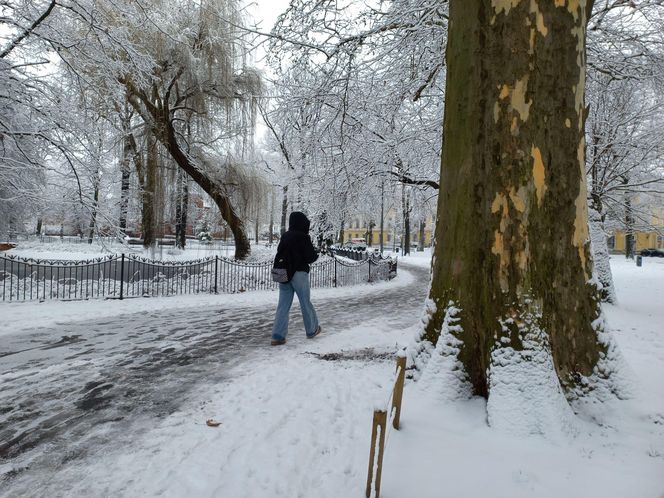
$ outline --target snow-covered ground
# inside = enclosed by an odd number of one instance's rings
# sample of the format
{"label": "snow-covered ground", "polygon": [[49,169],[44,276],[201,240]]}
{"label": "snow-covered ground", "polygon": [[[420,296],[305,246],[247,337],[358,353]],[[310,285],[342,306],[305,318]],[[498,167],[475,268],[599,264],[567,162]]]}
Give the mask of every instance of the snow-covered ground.
{"label": "snow-covered ground", "polygon": [[[395,281],[349,288],[314,290],[313,299],[325,332],[314,341],[305,339],[297,312],[286,347],[270,348],[269,335],[277,293],[247,293],[233,302],[232,296],[207,296],[197,305],[182,298],[132,300],[125,303],[77,303],[80,316],[75,320],[73,307],[62,313],[54,303],[6,306],[11,322],[22,327],[2,337],[0,383],[0,453],[0,496],[208,496],[332,496],[339,476],[338,464],[360,475],[360,447],[365,446],[365,426],[355,418],[364,418],[372,403],[367,394],[380,393],[389,380],[397,340],[417,312],[426,292],[426,271],[401,269]],[[335,465],[328,468],[322,495],[316,493],[320,476],[293,473],[322,464],[333,454]],[[223,424],[215,430],[205,425],[206,418],[215,418]],[[328,352],[342,355],[338,359],[316,356]],[[358,454],[357,462],[347,460],[349,454]],[[356,374],[367,371],[367,377],[359,380]],[[5,451],[1,445],[14,441]],[[336,433],[344,425],[343,436]]]}
{"label": "snow-covered ground", "polygon": [[[400,259],[400,276],[393,282],[348,289],[314,291],[314,301],[325,330],[317,340],[305,340],[296,320],[285,347],[271,348],[267,345],[275,293],[238,295],[235,305],[225,296],[208,296],[197,305],[182,298],[136,300],[106,311],[108,318],[98,325],[91,321],[101,310],[97,303],[65,303],[79,306],[78,323],[67,325],[76,313],[72,307],[64,315],[37,304],[11,306],[14,325],[29,317],[28,309],[44,310],[43,329],[28,327],[4,338],[2,344],[19,345],[19,335],[38,345],[41,334],[51,338],[67,330],[81,335],[92,329],[89,343],[73,344],[85,357],[70,358],[71,365],[50,365],[61,385],[76,384],[76,368],[86,368],[82,377],[94,380],[108,370],[116,398],[87,416],[95,422],[84,426],[87,433],[72,431],[0,463],[0,496],[320,497],[347,497],[364,495],[373,407],[386,402],[394,373],[394,351],[409,343],[416,329],[427,284],[428,259],[417,254]],[[662,498],[664,494],[664,280],[664,261],[645,258],[642,269],[619,257],[611,260],[620,304],[605,309],[636,383],[632,399],[607,403],[601,410],[600,423],[579,420],[576,437],[513,436],[487,426],[484,400],[448,401],[434,383],[407,382],[400,431],[389,431],[381,497],[473,497]],[[169,350],[195,359],[179,369],[153,352],[140,365],[156,362],[154,372],[127,361],[119,343],[131,345],[135,356],[149,346],[165,355]],[[26,378],[11,370],[0,374],[0,393],[10,389],[13,404],[19,395],[38,394],[17,381],[48,380],[50,373],[39,371],[37,364]],[[115,422],[114,403],[120,404],[125,382],[141,393],[142,405]],[[163,409],[157,390],[169,397],[168,409]],[[222,423],[216,429],[205,425],[210,417]],[[20,357],[10,361],[19,369]],[[142,315],[119,315],[142,310]],[[159,306],[150,313],[143,306]],[[60,397],[66,402],[68,387]]]}
{"label": "snow-covered ground", "polygon": [[[103,244],[95,240],[92,244],[67,241],[66,238],[64,242],[49,242],[43,243],[37,240],[25,241],[19,241],[17,247],[1,254],[13,255],[26,258],[58,260],[81,260],[97,258],[111,254],[125,253],[156,260],[185,261],[217,256],[233,258],[234,253],[234,247],[232,243],[226,244],[218,241],[211,245],[202,244],[198,241],[187,241],[186,249],[182,250],[169,246],[158,246],[148,251],[139,245]],[[266,242],[252,244],[251,261],[264,261],[272,258],[276,249],[275,245],[268,247]]]}
{"label": "snow-covered ground", "polygon": [[577,420],[578,435],[574,437],[507,434],[487,425],[485,400],[451,401],[445,394],[445,386],[429,382],[412,383],[406,387],[402,417],[403,430],[391,436],[386,454],[382,496],[452,497],[559,498],[660,498],[664,497],[664,325],[664,260],[646,257],[642,268],[617,255],[611,262],[620,305],[605,307],[608,320],[631,371],[621,372],[633,380],[634,390],[632,400],[607,402],[597,410],[598,414],[593,422]]}

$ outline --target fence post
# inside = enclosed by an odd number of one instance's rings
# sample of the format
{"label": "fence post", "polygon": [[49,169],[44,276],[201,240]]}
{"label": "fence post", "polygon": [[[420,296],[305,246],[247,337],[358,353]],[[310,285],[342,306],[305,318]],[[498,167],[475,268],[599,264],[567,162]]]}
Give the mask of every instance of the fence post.
{"label": "fence post", "polygon": [[337,287],[337,261],[335,257],[334,260],[334,287]]}
{"label": "fence post", "polygon": [[[379,498],[380,493],[380,489],[385,438],[387,413],[385,410],[374,410],[372,430],[370,456],[368,472],[368,476],[366,490],[366,498],[371,498],[371,493],[372,481],[374,481],[375,497]],[[376,461],[376,470],[375,481],[373,477],[374,461]],[[376,459],[376,444],[378,438],[378,454]],[[380,433],[378,436],[378,429],[380,426]]]}
{"label": "fence post", "polygon": [[405,380],[406,356],[397,356],[397,370],[398,374],[393,393],[391,413],[394,413],[393,424],[394,429],[399,430],[400,414]]}
{"label": "fence post", "polygon": [[371,278],[371,265],[372,263],[371,259],[368,259],[368,282],[370,283],[372,281]]}
{"label": "fence post", "polygon": [[123,253],[122,252],[121,259],[121,271],[120,278],[121,276],[120,289],[120,300],[124,299],[123,298],[124,274],[125,254]]}
{"label": "fence post", "polygon": [[218,292],[218,283],[217,285],[218,279],[218,255],[215,255],[215,274],[214,293],[217,294]]}

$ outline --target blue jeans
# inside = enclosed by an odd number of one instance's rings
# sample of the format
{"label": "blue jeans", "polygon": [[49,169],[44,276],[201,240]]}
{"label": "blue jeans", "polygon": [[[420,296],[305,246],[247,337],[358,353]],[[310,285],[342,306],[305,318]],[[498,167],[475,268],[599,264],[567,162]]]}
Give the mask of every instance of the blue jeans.
{"label": "blue jeans", "polygon": [[272,339],[277,340],[283,340],[287,337],[288,329],[289,313],[292,303],[294,294],[297,294],[303,318],[305,330],[307,336],[313,336],[318,326],[318,319],[315,311],[310,299],[309,273],[297,270],[289,283],[279,283],[279,298],[272,333]]}

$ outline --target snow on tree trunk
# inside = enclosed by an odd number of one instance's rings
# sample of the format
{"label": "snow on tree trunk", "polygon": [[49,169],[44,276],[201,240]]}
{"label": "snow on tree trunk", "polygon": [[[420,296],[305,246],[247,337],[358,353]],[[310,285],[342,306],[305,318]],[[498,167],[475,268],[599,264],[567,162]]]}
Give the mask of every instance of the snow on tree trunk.
{"label": "snow on tree trunk", "polygon": [[281,214],[280,231],[280,235],[283,235],[287,230],[288,208],[288,187],[287,185],[282,188],[282,205]]}
{"label": "snow on tree trunk", "polygon": [[[634,226],[635,220],[632,202],[632,193],[626,189],[624,193],[625,219],[625,254],[627,259],[635,259],[636,244],[634,232]],[[629,179],[627,175],[623,175],[623,185],[627,186],[629,183]]]}
{"label": "snow on tree trunk", "polygon": [[596,278],[601,284],[600,294],[602,301],[614,304],[617,303],[617,299],[613,282],[606,234],[601,214],[593,208],[589,208],[589,224],[594,271]]}
{"label": "snow on tree trunk", "polygon": [[[604,329],[597,288],[594,282],[588,230],[585,169],[584,106],[586,1],[451,0],[448,44],[443,147],[435,245],[429,303],[420,345],[429,352],[440,340],[449,346],[439,350],[455,358],[473,394],[487,397],[488,423],[536,433],[554,426],[565,431],[572,413],[564,397],[572,398],[604,383],[611,373],[606,351],[615,352]],[[441,333],[452,309],[456,320],[454,328]]]}

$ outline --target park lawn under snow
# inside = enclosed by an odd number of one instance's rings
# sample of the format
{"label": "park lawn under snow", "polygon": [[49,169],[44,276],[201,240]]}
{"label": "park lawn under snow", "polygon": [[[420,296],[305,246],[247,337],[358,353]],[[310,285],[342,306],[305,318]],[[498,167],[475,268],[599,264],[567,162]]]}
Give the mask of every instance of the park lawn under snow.
{"label": "park lawn under snow", "polygon": [[[139,245],[132,245],[126,246],[116,243],[109,244],[100,242],[96,240],[91,244],[84,242],[73,242],[66,239],[62,242],[47,242],[43,243],[37,240],[19,241],[17,247],[1,254],[44,260],[85,260],[99,258],[111,255],[124,253],[155,260],[168,261],[188,261],[217,256],[232,258],[234,254],[234,247],[231,243],[223,244],[219,240],[213,245],[201,244],[198,240],[192,241],[188,240],[186,248],[182,250],[171,246],[160,246],[150,249],[145,249]],[[269,247],[265,241],[256,244],[252,243],[252,251],[249,261],[263,261],[272,259],[276,250],[276,245]]]}

